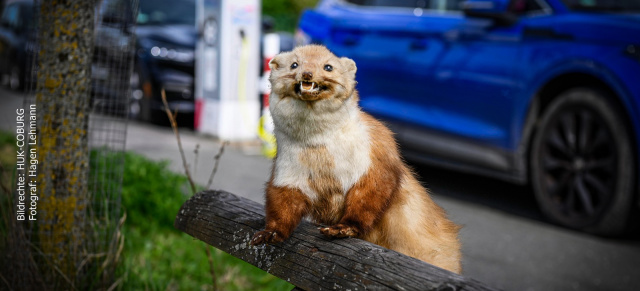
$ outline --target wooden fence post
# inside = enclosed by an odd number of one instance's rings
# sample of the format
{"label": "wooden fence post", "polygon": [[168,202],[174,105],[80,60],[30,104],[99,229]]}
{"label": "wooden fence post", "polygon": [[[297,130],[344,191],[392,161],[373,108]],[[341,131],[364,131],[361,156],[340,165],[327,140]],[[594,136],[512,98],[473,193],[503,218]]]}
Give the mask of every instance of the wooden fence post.
{"label": "wooden fence post", "polygon": [[175,220],[175,227],[188,234],[291,283],[304,290],[344,289],[349,290],[495,290],[479,282],[436,267],[421,261],[359,239],[330,239],[325,237],[317,230],[317,226],[303,221],[290,238],[281,244],[253,247],[249,243],[254,233],[264,228],[264,210],[262,205],[223,191],[204,191],[195,195],[184,203]]}

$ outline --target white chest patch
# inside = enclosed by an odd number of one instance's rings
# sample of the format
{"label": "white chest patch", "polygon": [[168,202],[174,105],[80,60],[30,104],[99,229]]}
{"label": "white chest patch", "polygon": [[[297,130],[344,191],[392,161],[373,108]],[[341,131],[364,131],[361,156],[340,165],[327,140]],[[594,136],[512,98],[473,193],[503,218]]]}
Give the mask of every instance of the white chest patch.
{"label": "white chest patch", "polygon": [[326,188],[317,185],[331,184],[340,189],[343,195],[365,174],[371,164],[370,155],[370,139],[368,126],[361,120],[355,101],[351,101],[335,111],[327,112],[325,108],[316,106],[332,106],[332,104],[316,104],[310,109],[304,102],[291,98],[280,100],[272,97],[271,108],[274,119],[278,150],[273,182],[275,186],[286,186],[300,189],[304,193],[312,200],[323,194],[316,192]]}

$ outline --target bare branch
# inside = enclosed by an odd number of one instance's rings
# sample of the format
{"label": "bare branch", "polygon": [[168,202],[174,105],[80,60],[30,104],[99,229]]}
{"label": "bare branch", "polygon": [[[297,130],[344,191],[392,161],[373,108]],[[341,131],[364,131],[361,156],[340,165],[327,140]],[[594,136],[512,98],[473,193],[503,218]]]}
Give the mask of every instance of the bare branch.
{"label": "bare branch", "polygon": [[[170,121],[171,126],[175,134],[178,143],[179,151],[181,155],[182,160],[185,173],[190,184],[192,190],[192,194],[196,194],[196,188],[191,175],[188,164],[186,160],[180,137],[176,120],[177,110],[172,114],[169,108],[168,103],[166,100],[166,93],[163,87],[161,90],[161,95],[164,106],[165,111]],[[213,290],[216,291],[217,289],[217,277],[215,273],[214,266],[209,246],[205,245],[206,252],[210,268],[212,279],[213,286]],[[210,181],[213,179],[213,176],[217,170],[217,161],[211,176]],[[216,155],[216,160],[218,160],[224,146],[224,143],[221,150],[217,156]],[[198,145],[195,150],[196,158],[198,154]],[[195,166],[194,169],[195,172]]]}
{"label": "bare branch", "polygon": [[161,90],[161,95],[164,106],[165,111],[170,121],[170,123],[176,137],[183,164],[184,169],[192,191],[192,195],[196,193],[196,188],[191,175],[189,169],[184,152],[179,134],[176,120],[175,115],[171,113],[167,102],[164,87]]}
{"label": "bare branch", "polygon": [[195,174],[197,171],[197,166],[198,162],[199,150],[200,145],[198,144],[196,144],[196,146],[194,150],[194,154],[193,171]]}
{"label": "bare branch", "polygon": [[218,153],[214,158],[215,164],[207,184],[206,189],[210,189],[213,181],[213,179],[217,171],[220,160],[221,157],[224,152],[224,150],[225,146],[229,143],[228,141],[224,141],[221,145],[221,146]]}
{"label": "bare branch", "polygon": [[215,273],[214,266],[210,249],[210,246],[205,243],[206,244],[204,244],[208,259],[209,267],[210,265],[210,270],[213,282],[213,290],[216,291],[218,290],[217,283],[217,277]]}

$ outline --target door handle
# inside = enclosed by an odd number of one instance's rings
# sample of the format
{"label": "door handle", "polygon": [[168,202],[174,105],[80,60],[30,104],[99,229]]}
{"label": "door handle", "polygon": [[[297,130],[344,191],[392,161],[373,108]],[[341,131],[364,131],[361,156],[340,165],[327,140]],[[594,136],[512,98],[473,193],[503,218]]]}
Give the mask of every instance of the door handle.
{"label": "door handle", "polygon": [[572,40],[573,36],[566,34],[559,33],[552,28],[548,27],[525,27],[523,30],[523,34],[525,37],[542,38],[551,39]]}
{"label": "door handle", "polygon": [[356,37],[352,36],[347,36],[349,37],[345,37],[342,41],[342,45],[343,44],[346,46],[354,46],[356,45],[358,41]]}

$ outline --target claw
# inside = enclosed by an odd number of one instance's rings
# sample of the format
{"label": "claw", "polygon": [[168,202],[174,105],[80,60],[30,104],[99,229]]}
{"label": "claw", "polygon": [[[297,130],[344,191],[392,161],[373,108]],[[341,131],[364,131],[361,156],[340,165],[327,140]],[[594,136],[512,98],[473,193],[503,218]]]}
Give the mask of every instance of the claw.
{"label": "claw", "polygon": [[358,236],[358,232],[356,228],[347,225],[341,224],[340,224],[320,229],[321,233],[322,233],[326,236],[333,238],[356,237]]}
{"label": "claw", "polygon": [[264,230],[264,231],[257,232],[254,236],[251,241],[251,246],[256,246],[264,244],[277,243],[281,242],[285,239],[280,235],[279,236],[277,231],[268,230]]}

